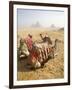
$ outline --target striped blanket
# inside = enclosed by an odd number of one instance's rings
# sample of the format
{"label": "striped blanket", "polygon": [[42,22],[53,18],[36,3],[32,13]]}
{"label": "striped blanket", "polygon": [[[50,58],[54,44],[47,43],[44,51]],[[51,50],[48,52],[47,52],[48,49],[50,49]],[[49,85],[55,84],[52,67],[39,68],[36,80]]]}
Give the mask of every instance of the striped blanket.
{"label": "striped blanket", "polygon": [[[30,57],[31,63],[38,66],[37,64],[37,62],[41,64],[41,65],[38,65],[40,66],[45,63],[48,61],[49,56],[51,56],[53,59],[54,55],[54,52],[53,47],[49,47],[47,43],[41,43],[43,44],[39,43],[41,44],[38,43],[34,45],[30,53]],[[35,65],[35,67],[36,67],[36,66]]]}

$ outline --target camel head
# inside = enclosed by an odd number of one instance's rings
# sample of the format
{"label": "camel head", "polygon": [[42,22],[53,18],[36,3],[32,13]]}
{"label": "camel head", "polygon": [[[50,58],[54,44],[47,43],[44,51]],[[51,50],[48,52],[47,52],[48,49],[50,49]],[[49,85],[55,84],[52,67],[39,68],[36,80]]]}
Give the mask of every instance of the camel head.
{"label": "camel head", "polygon": [[42,35],[40,32],[40,37]]}
{"label": "camel head", "polygon": [[20,40],[20,44],[18,52],[19,53],[19,57],[22,57],[29,56],[30,53],[29,53],[27,45],[24,39],[21,38]]}

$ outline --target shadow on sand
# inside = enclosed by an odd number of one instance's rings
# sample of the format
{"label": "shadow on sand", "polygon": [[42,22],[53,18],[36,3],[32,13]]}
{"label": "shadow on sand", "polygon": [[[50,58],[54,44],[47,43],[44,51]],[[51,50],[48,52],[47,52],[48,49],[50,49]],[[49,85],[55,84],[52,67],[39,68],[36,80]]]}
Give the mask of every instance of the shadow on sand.
{"label": "shadow on sand", "polygon": [[[36,69],[34,68],[30,67],[32,66],[27,63],[27,58],[26,58],[20,61],[18,61],[18,63],[17,68],[18,72],[25,72],[36,71],[34,70],[38,69],[40,69],[40,68],[36,68]],[[46,67],[45,64],[43,64],[42,67],[40,67],[42,68]],[[50,58],[45,62],[44,63],[46,63],[52,58],[48,57]]]}

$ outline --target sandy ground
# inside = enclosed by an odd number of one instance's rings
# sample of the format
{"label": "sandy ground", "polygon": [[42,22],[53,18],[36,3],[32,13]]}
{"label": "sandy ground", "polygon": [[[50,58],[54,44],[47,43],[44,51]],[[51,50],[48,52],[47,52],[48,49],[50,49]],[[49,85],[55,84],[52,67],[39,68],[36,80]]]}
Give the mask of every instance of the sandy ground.
{"label": "sandy ground", "polygon": [[[27,63],[27,59],[25,59],[21,61],[19,61],[17,62],[18,66],[17,76],[17,80],[32,80],[47,79],[55,79],[64,78],[64,42],[63,44],[64,40],[64,31],[63,30],[59,30],[55,29],[57,30],[52,30],[49,28],[22,28],[18,30],[18,41],[19,39],[19,37],[25,38],[29,33],[33,35],[33,41],[37,40],[41,40],[40,36],[38,35],[41,33],[45,34],[46,32],[48,35],[52,40],[53,41],[57,38],[58,39],[62,41],[63,42],[59,42],[58,44],[57,55],[58,53],[57,57],[56,55],[54,59],[49,59],[49,60],[45,65],[43,68],[41,68],[34,70],[30,70],[26,64]],[[18,47],[19,45],[19,41],[18,42]]]}

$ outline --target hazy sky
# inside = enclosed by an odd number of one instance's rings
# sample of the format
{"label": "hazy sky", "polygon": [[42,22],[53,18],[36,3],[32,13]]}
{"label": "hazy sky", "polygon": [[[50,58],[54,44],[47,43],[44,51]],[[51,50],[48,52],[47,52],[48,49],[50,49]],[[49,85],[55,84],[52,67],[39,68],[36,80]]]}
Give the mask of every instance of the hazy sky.
{"label": "hazy sky", "polygon": [[50,24],[53,24],[57,27],[63,27],[64,25],[64,11],[48,10],[42,10],[36,9],[38,10],[28,9],[17,9],[17,19],[18,27],[29,26],[33,25],[31,24],[36,24],[36,22],[38,22],[44,27],[48,27],[52,25]]}

